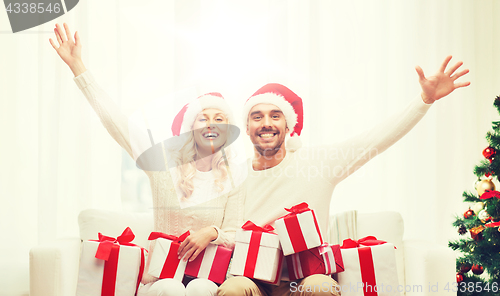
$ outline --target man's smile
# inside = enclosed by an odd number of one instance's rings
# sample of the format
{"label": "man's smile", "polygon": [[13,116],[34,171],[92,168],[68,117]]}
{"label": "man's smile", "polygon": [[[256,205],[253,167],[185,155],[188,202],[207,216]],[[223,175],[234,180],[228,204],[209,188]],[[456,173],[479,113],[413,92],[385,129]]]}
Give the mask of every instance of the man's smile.
{"label": "man's smile", "polygon": [[275,139],[275,138],[278,134],[278,132],[270,131],[266,131],[258,133],[258,137],[263,140],[267,142],[267,141],[271,141]]}

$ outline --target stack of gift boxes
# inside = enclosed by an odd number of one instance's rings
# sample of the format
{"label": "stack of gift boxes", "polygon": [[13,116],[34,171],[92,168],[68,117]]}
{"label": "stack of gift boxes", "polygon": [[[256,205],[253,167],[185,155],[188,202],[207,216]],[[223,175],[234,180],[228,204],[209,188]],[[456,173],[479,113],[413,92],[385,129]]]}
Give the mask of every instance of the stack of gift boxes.
{"label": "stack of gift boxes", "polygon": [[[286,210],[290,213],[274,222],[276,229],[269,225],[261,227],[248,220],[236,233],[234,251],[211,243],[195,260],[187,262],[178,258],[177,251],[181,243],[189,235],[189,231],[178,237],[157,232],[152,232],[148,240],[156,240],[156,245],[150,261],[149,274],[160,279],[171,278],[181,281],[185,275],[195,278],[204,278],[220,284],[224,281],[232,258],[230,273],[247,277],[273,284],[279,284],[284,261],[287,265],[289,279],[295,281],[314,274],[336,275],[343,295],[351,296],[364,295],[398,295],[396,288],[398,284],[394,246],[370,236],[359,240],[346,239],[342,246],[329,244],[324,242],[313,210],[309,209],[307,203],[302,203]],[[134,236],[128,227],[122,235],[116,239],[99,235],[99,240],[84,242],[81,255],[77,295],[135,295],[143,273],[145,249],[131,243]],[[387,290],[389,285],[393,288],[389,291],[384,291],[382,286]]]}

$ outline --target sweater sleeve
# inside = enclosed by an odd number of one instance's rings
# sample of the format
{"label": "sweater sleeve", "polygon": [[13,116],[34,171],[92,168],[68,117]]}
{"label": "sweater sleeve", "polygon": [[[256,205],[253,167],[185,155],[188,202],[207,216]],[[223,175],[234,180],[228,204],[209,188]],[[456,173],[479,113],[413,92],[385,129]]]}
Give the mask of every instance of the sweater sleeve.
{"label": "sweater sleeve", "polygon": [[371,159],[384,151],[399,140],[411,130],[423,117],[432,105],[424,103],[419,96],[414,99],[401,111],[383,121],[371,129],[352,138],[331,147],[329,152],[327,161],[330,168],[333,173],[330,177],[331,182],[338,183],[357,170]]}
{"label": "sweater sleeve", "polygon": [[133,157],[133,155],[130,143],[128,128],[128,119],[125,115],[121,113],[118,107],[105,92],[96,82],[93,76],[89,70],[88,70],[73,79],[88,101],[100,119],[100,120],[109,133],[118,144],[125,149],[130,156]]}
{"label": "sweater sleeve", "polygon": [[242,226],[243,222],[243,213],[245,190],[242,184],[231,191],[229,194],[228,200],[225,207],[223,220],[220,228],[214,225],[211,225],[217,230],[218,234],[218,238],[210,243],[215,244],[221,245],[227,248],[234,249],[235,243],[235,236],[236,230]]}

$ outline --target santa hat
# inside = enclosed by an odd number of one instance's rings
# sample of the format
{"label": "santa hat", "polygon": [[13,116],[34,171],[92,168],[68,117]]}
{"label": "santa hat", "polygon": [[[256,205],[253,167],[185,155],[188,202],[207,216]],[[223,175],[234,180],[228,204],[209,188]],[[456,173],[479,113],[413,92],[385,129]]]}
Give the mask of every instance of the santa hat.
{"label": "santa hat", "polygon": [[287,141],[286,148],[293,150],[298,150],[301,146],[300,136],[303,125],[303,110],[302,99],[296,94],[288,88],[283,85],[275,83],[271,83],[262,87],[253,94],[245,103],[243,116],[247,124],[248,122],[249,111],[256,105],[263,103],[268,104],[272,104],[280,108],[284,115],[290,135],[290,139]]}
{"label": "santa hat", "polygon": [[172,126],[172,132],[174,136],[178,136],[182,133],[190,131],[196,119],[197,115],[205,109],[213,108],[221,110],[225,115],[229,122],[234,124],[233,116],[231,110],[229,106],[220,93],[215,92],[211,93],[208,93],[199,97],[194,101],[190,103],[185,105],[179,112],[174,119]]}

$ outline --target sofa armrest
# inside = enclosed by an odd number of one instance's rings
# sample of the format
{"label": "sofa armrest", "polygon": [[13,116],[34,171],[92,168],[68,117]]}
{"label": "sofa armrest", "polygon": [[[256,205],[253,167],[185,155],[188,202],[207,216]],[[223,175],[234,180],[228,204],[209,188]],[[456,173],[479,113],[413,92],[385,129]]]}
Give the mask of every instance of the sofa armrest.
{"label": "sofa armrest", "polygon": [[79,238],[66,238],[64,239],[59,239],[53,242],[36,246],[30,250],[30,296],[62,296],[75,295],[78,275],[78,271],[81,241]]}
{"label": "sofa armrest", "polygon": [[456,257],[454,251],[444,246],[430,242],[418,240],[404,240],[405,279],[406,281],[406,296],[456,295],[456,273],[455,265]]}

